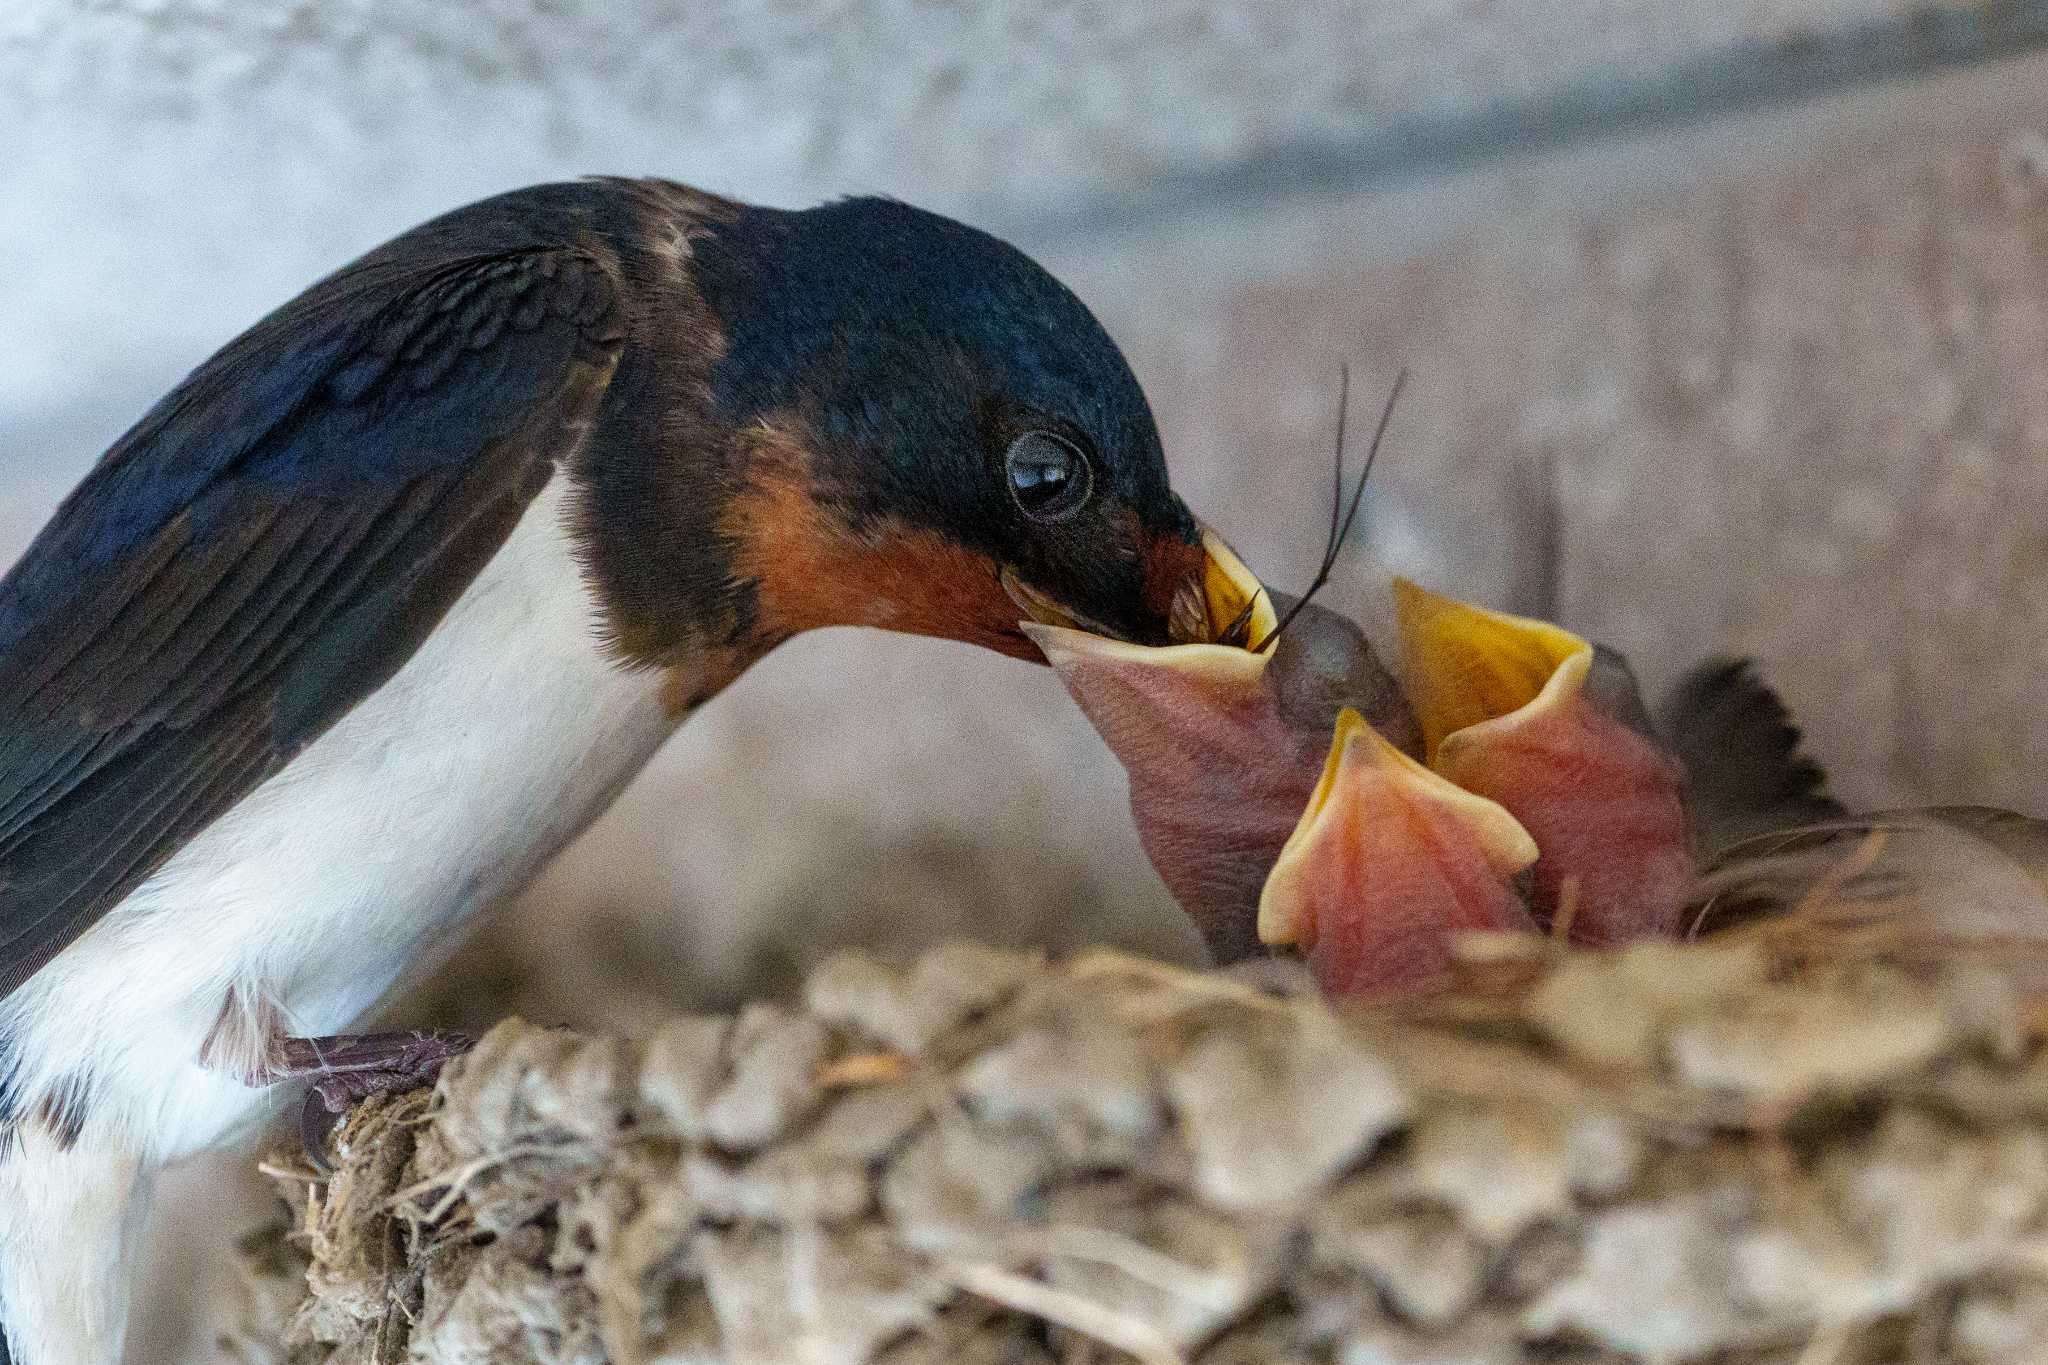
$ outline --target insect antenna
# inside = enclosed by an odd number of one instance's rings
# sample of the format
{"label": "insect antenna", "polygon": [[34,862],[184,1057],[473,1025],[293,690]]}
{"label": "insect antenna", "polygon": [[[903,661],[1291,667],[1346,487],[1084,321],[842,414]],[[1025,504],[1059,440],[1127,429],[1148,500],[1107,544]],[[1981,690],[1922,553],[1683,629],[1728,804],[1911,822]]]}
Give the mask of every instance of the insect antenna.
{"label": "insect antenna", "polygon": [[1344,453],[1348,410],[1349,364],[1340,367],[1340,385],[1330,527],[1323,557],[1311,584],[1257,649],[1262,653],[1273,645],[1305,606],[1326,586],[1361,508],[1363,494],[1375,464],[1399,398],[1409,377],[1405,367],[1398,373],[1383,406],[1365,462],[1346,506],[1345,498]]}

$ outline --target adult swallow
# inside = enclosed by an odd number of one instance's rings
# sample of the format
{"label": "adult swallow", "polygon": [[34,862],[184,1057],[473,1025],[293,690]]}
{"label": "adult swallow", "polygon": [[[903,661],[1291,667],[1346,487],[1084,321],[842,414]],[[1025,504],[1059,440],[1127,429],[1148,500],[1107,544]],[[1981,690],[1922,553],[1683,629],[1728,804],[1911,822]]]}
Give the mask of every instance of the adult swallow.
{"label": "adult swallow", "polygon": [[798,212],[751,207],[662,181],[597,180],[517,190],[431,220],[313,286],[205,362],[115,443],[0,585],[0,1320],[21,1365],[103,1365],[120,1357],[128,1261],[152,1169],[249,1126],[273,1105],[274,1081],[310,1069],[376,1074],[423,1060],[405,1042],[332,1041],[481,907],[515,889],[596,816],[690,712],[776,644],[808,628],[849,623],[952,638],[1035,659],[1018,618],[1063,619],[1135,644],[1210,637],[1243,610],[1245,592],[1214,566],[1204,530],[1171,491],[1147,400],[1115,345],[1079,300],[1021,253],[984,233],[896,202],[858,198]]}

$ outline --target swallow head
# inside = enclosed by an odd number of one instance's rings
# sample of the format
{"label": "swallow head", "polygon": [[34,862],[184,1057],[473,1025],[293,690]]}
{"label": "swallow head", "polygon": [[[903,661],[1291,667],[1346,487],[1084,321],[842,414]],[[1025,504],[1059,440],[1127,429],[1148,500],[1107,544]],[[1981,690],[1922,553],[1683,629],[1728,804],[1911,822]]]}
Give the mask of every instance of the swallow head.
{"label": "swallow head", "polygon": [[1019,621],[1071,626],[1136,644],[1249,637],[1273,621],[1256,581],[1171,491],[1159,433],[1144,393],[1120,350],[1082,301],[1020,251],[979,230],[891,200],[850,199],[803,211],[742,208],[691,233],[689,273],[722,343],[708,374],[710,408],[750,446],[722,530],[777,633],[830,624],[863,624],[972,641],[1027,659],[1040,657]]}

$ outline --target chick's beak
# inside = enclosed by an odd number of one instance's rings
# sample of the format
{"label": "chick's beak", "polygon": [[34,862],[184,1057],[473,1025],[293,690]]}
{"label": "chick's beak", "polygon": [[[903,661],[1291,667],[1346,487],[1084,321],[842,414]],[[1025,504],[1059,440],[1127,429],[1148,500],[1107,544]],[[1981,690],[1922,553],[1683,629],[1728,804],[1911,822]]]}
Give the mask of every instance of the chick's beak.
{"label": "chick's beak", "polygon": [[1420,992],[1439,982],[1450,968],[1451,934],[1460,931],[1531,931],[1536,927],[1512,880],[1539,857],[1536,841],[1506,809],[1431,772],[1380,735],[1356,710],[1341,712],[1320,781],[1264,885],[1258,911],[1258,936],[1267,944],[1301,947],[1326,994],[1384,998]]}
{"label": "chick's beak", "polygon": [[1581,942],[1601,944],[1675,931],[1692,865],[1680,765],[1640,723],[1641,705],[1624,662],[1555,625],[1466,605],[1397,579],[1395,604],[1408,690],[1423,730],[1428,767],[1462,788],[1496,802],[1526,827],[1543,853],[1535,868],[1535,903],[1540,918]]}

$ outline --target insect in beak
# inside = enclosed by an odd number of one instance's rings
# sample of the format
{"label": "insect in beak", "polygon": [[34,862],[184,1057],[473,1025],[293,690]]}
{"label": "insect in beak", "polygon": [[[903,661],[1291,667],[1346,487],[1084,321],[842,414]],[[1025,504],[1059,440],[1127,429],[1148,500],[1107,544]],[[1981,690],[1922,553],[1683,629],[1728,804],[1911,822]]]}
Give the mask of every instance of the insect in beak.
{"label": "insect in beak", "polygon": [[1169,640],[1175,644],[1209,643],[1257,651],[1274,636],[1277,625],[1271,596],[1225,541],[1204,523],[1200,535],[1205,564],[1198,575],[1191,575],[1176,593],[1169,622]]}

